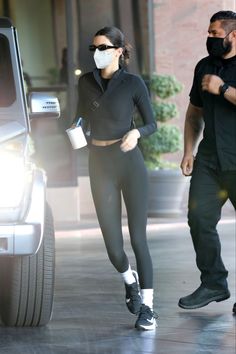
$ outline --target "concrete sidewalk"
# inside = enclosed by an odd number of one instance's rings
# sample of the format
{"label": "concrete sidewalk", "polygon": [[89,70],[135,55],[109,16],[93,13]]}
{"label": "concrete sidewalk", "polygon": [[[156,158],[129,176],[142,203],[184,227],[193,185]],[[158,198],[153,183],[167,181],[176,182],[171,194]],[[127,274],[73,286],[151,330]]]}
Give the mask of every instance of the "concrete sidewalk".
{"label": "concrete sidewalk", "polygon": [[[79,227],[75,228],[56,230],[56,246],[57,250],[54,312],[50,324],[44,328],[5,328],[0,324],[0,353],[13,354],[21,353],[30,354],[47,354],[51,353],[66,354],[165,354],[235,354],[236,349],[235,336],[236,316],[232,316],[232,307],[235,300],[235,273],[236,231],[235,218],[228,214],[224,216],[218,227],[222,242],[222,256],[229,273],[228,281],[232,297],[226,301],[218,303],[212,303],[202,309],[188,311],[180,309],[177,305],[179,297],[189,294],[199,285],[199,273],[195,265],[195,257],[185,216],[175,219],[149,219],[147,230],[154,270],[155,310],[159,316],[157,331],[145,332],[139,332],[134,327],[136,318],[127,311],[124,299],[124,286],[119,276],[110,263],[107,256],[98,223],[95,219],[81,221]],[[135,267],[134,255],[130,246],[126,219],[124,219],[124,244],[132,266]]]}

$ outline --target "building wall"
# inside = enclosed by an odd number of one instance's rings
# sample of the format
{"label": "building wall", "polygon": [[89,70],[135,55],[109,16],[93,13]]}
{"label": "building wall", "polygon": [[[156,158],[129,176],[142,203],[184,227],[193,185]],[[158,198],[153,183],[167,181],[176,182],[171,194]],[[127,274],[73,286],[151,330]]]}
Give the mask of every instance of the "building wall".
{"label": "building wall", "polygon": [[[206,46],[206,40],[210,17],[216,12],[222,10],[231,10],[235,11],[236,4],[236,0],[213,0],[209,1],[201,0],[154,0],[154,27],[155,49],[155,63],[156,71],[160,74],[174,74],[184,85],[184,90],[176,98],[176,102],[180,110],[180,117],[172,122],[180,125],[183,130],[185,111],[189,101],[189,92],[191,87],[194,68],[199,59],[207,55]],[[170,155],[170,159],[175,160],[180,159],[182,153]]]}
{"label": "building wall", "polygon": [[[17,28],[21,53],[24,64],[24,69],[31,77],[43,77],[48,75],[48,69],[54,68],[56,63],[55,58],[55,51],[53,35],[52,13],[51,6],[51,1],[45,0],[38,1],[36,0],[23,0],[19,1],[15,0],[9,0],[10,10],[10,15],[16,28]],[[46,84],[48,80],[42,81],[35,80],[34,85]]]}

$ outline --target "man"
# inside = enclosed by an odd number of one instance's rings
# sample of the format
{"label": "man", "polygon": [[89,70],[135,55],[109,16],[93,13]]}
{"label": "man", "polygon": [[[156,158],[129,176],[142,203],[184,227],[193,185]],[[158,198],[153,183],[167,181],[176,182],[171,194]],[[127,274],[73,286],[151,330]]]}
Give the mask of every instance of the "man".
{"label": "man", "polygon": [[[220,302],[230,297],[227,282],[228,273],[221,258],[221,246],[216,227],[221,215],[222,207],[228,198],[236,209],[236,13],[231,11],[220,11],[212,16],[208,30],[207,47],[209,55],[201,60],[196,66],[192,88],[190,94],[190,102],[187,110],[185,124],[185,143],[184,154],[181,164],[182,173],[186,176],[192,175],[190,184],[188,221],[196,256],[196,262],[201,274],[201,286],[190,295],[180,298],[179,306],[185,309],[194,309],[203,307],[213,301]],[[198,153],[194,159],[193,152],[204,125],[203,137],[198,148]],[[232,311],[236,312],[236,304]]]}

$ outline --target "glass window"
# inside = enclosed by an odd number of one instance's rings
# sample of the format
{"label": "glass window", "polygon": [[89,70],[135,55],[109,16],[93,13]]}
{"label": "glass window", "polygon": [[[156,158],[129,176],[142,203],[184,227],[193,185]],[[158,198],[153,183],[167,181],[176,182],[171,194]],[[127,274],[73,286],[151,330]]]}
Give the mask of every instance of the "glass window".
{"label": "glass window", "polygon": [[13,103],[16,99],[16,93],[14,81],[13,71],[9,43],[7,37],[1,34],[0,35],[0,107],[7,107],[13,104]]}

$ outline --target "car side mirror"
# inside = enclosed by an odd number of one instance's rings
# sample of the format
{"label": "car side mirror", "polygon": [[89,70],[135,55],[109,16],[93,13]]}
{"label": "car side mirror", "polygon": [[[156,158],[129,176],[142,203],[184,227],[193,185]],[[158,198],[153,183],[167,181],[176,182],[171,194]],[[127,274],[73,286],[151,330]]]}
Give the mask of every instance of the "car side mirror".
{"label": "car side mirror", "polygon": [[29,115],[30,119],[41,118],[59,118],[60,116],[60,107],[58,98],[54,96],[47,93],[37,92],[31,92],[29,95],[29,108],[30,110]]}

